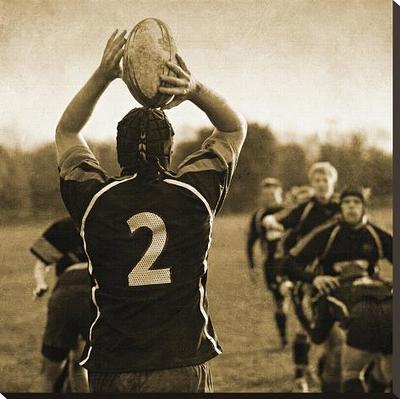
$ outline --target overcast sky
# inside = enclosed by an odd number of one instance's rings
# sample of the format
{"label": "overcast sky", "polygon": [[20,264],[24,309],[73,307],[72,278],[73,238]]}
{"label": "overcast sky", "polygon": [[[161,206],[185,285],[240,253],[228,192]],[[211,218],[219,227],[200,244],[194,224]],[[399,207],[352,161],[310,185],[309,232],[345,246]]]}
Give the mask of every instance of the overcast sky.
{"label": "overcast sky", "polygon": [[[221,93],[240,109],[249,120],[269,124],[280,138],[318,133],[322,136],[330,129],[345,131],[357,129],[367,130],[371,143],[390,151],[392,142],[392,0],[137,0],[126,1],[106,0],[0,0],[0,143],[31,146],[52,140],[56,124],[69,100],[84,83],[99,63],[106,40],[115,28],[131,30],[136,23],[145,17],[158,17],[170,26],[179,50],[196,77]],[[116,123],[136,104],[122,81],[115,81],[104,94],[84,132],[87,138],[111,139],[115,137]],[[187,137],[192,129],[209,124],[206,117],[190,103],[167,112],[180,138]]]}

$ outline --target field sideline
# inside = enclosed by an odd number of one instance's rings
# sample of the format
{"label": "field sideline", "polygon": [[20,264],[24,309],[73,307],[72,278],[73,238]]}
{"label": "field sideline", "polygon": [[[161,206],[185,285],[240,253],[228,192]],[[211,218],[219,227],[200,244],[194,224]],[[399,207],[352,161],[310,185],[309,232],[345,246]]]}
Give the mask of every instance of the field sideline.
{"label": "field sideline", "polygon": [[[291,356],[290,347],[283,352],[278,350],[279,342],[273,321],[271,296],[265,291],[260,267],[257,268],[257,284],[252,286],[249,279],[244,250],[248,216],[221,216],[216,219],[214,226],[214,237],[209,256],[209,279],[208,292],[211,316],[221,344],[224,350],[222,355],[211,361],[214,378],[214,387],[216,392],[287,392],[291,390],[292,377]],[[48,298],[36,302],[32,302],[33,279],[32,275],[34,259],[29,252],[29,248],[33,241],[49,223],[31,224],[0,227],[0,254],[2,265],[2,274],[0,280],[1,299],[0,306],[0,320],[2,327],[0,334],[0,392],[27,392],[34,377],[40,369],[40,348],[46,313],[46,302]],[[392,213],[390,208],[373,212],[372,220],[376,220],[385,229],[392,231]],[[289,330],[293,334],[294,322],[289,320]],[[49,281],[53,280],[52,272]]]}

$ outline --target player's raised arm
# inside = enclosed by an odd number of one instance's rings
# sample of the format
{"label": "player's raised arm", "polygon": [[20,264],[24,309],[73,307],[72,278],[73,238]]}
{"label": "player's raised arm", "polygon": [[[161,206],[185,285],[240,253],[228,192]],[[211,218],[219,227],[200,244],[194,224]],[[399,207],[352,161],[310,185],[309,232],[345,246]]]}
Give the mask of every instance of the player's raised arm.
{"label": "player's raised arm", "polygon": [[120,33],[116,30],[109,39],[106,45],[100,64],[93,74],[86,83],[74,97],[65,110],[56,128],[56,143],[58,160],[71,148],[77,145],[86,145],[85,141],[79,133],[88,120],[98,100],[105,90],[111,81],[121,76],[121,72],[120,61],[123,54],[124,45],[126,41],[125,37],[126,31]]}
{"label": "player's raised arm", "polygon": [[246,123],[242,115],[238,112],[228,103],[226,99],[194,78],[180,56],[176,55],[179,65],[168,62],[167,65],[171,71],[175,73],[177,77],[172,77],[163,74],[160,79],[172,87],[160,87],[159,90],[162,93],[175,95],[174,99],[163,108],[168,109],[176,106],[187,99],[192,102],[206,113],[212,124],[221,132],[226,132],[243,131],[244,136],[246,132]]}

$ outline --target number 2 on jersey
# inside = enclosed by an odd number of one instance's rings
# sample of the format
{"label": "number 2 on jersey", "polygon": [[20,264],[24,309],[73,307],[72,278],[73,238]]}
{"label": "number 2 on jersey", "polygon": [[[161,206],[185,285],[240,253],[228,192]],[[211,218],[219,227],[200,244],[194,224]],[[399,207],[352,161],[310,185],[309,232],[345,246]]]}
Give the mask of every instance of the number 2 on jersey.
{"label": "number 2 on jersey", "polygon": [[167,238],[166,226],[163,220],[156,214],[149,212],[141,212],[131,217],[127,222],[128,225],[132,234],[138,229],[142,227],[148,227],[152,232],[152,239],[150,245],[143,256],[128,275],[128,282],[129,286],[140,286],[171,283],[171,279],[170,268],[159,269],[155,270],[150,270],[151,267],[156,261],[162,252],[165,246]]}

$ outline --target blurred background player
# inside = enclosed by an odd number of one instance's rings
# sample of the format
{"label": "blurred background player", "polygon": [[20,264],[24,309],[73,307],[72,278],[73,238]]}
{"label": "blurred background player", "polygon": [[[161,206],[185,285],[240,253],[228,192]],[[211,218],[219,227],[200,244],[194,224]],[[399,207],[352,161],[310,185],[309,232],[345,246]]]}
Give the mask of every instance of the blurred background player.
{"label": "blurred background player", "polygon": [[305,203],[311,199],[314,195],[314,191],[312,187],[310,186],[304,185],[302,186],[295,186],[290,189],[289,193],[291,194],[292,200],[292,207],[294,207],[302,204]]}
{"label": "blurred background player", "polygon": [[[282,260],[286,257],[290,250],[299,240],[310,232],[315,228],[325,223],[338,214],[340,208],[337,200],[334,194],[335,185],[337,181],[337,170],[328,162],[317,162],[312,165],[308,173],[308,178],[314,194],[308,201],[303,202],[292,209],[288,211],[283,211],[276,214],[267,216],[265,222],[267,228],[276,229],[282,228],[286,231],[279,245],[276,257]],[[302,330],[300,324],[292,346],[293,356],[293,360],[295,364],[295,382],[294,391],[305,392],[309,391],[307,377],[312,377],[312,373],[309,369],[309,360],[310,342],[306,332]],[[298,284],[293,292],[293,296],[300,295],[299,291],[304,288]],[[307,190],[308,195],[311,190]]]}
{"label": "blurred background player", "polygon": [[34,266],[34,276],[36,284],[34,291],[34,298],[42,297],[48,289],[46,278],[46,268],[54,264],[57,280],[48,302],[47,320],[41,349],[42,357],[42,369],[38,379],[33,386],[33,390],[37,392],[59,392],[65,389],[68,382],[71,392],[88,392],[88,385],[86,371],[78,364],[83,347],[82,342],[86,339],[89,326],[90,310],[90,281],[87,269],[87,258],[84,252],[81,238],[71,218],[65,218],[55,222],[45,230],[41,237],[36,240],[30,250],[37,260]]}
{"label": "blurred background player", "polygon": [[278,179],[269,177],[262,180],[259,201],[261,206],[252,216],[249,228],[247,242],[247,252],[248,264],[253,282],[255,277],[253,273],[255,265],[253,249],[255,242],[260,241],[264,257],[263,264],[263,269],[266,286],[271,292],[273,296],[275,304],[275,319],[280,338],[282,348],[287,345],[286,321],[287,319],[287,303],[279,288],[280,281],[276,263],[275,254],[279,240],[281,239],[283,232],[283,228],[273,229],[274,228],[267,229],[263,222],[265,217],[280,211],[284,209],[282,205],[282,187],[281,183]]}
{"label": "blurred background player", "polygon": [[[392,262],[392,236],[375,225],[369,222],[366,214],[364,193],[362,189],[349,187],[342,192],[340,198],[341,217],[315,229],[290,250],[290,255],[285,261],[285,269],[290,279],[311,284],[322,294],[328,294],[339,285],[338,276],[344,269],[355,262],[363,267],[371,277],[379,272],[379,265],[382,258]],[[322,391],[340,391],[341,376],[340,359],[342,353],[343,335],[339,329],[332,327],[329,337],[326,341],[324,354],[322,358],[321,369]],[[302,302],[300,297],[298,303]]]}
{"label": "blurred background player", "polygon": [[171,108],[188,99],[205,113],[216,128],[200,149],[188,157],[179,165],[176,175],[169,171],[173,136],[174,132],[164,112],[158,109],[134,108],[117,125],[117,153],[121,171],[121,177],[111,177],[102,169],[80,132],[90,116],[98,100],[112,81],[122,75],[120,64],[125,42],[125,31],[120,34],[116,31],[107,42],[100,65],[65,110],[57,126],[56,141],[60,172],[62,198],[76,224],[81,225],[81,231],[89,261],[89,271],[92,279],[93,299],[97,312],[90,329],[89,338],[81,363],[89,370],[90,392],[210,392],[214,389],[208,361],[222,352],[209,315],[206,290],[207,276],[207,261],[214,217],[221,207],[227,193],[247,131],[246,122],[223,97],[194,79],[181,58],[177,55],[178,64],[166,63],[174,76],[161,75],[161,79],[169,87],[160,87],[159,91],[176,96],[165,108]]}
{"label": "blurred background player", "polygon": [[312,318],[309,320],[300,306],[298,310],[301,321],[315,344],[320,344],[327,340],[335,322],[340,323],[340,327],[344,329],[346,337],[341,358],[342,379],[341,392],[387,392],[390,388],[392,377],[392,331],[393,327],[392,316],[392,285],[377,276],[370,276],[365,268],[355,261],[342,270],[338,278],[339,286],[327,294],[316,292],[312,300]]}

